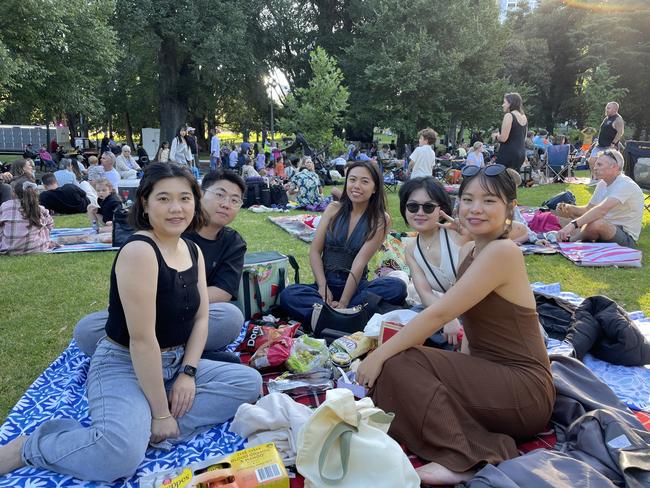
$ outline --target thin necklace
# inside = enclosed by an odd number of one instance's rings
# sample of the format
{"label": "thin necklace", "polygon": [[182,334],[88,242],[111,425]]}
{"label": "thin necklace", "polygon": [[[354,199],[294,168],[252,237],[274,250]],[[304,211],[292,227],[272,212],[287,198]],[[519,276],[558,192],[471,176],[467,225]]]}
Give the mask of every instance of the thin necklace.
{"label": "thin necklace", "polygon": [[[427,252],[429,252],[435,241],[435,234],[433,238],[432,236],[431,243],[430,241],[427,245],[426,241],[424,241],[424,246]],[[423,241],[423,239],[420,240]],[[420,236],[421,238],[421,235]]]}

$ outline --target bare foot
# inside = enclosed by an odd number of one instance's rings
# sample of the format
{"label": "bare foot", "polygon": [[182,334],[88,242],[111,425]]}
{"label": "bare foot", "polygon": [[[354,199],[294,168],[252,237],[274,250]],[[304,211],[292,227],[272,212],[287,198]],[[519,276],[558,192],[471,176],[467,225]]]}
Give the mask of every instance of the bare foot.
{"label": "bare foot", "polygon": [[416,471],[423,483],[431,485],[454,485],[463,482],[468,481],[473,478],[475,473],[471,471],[460,473],[452,471],[445,467],[435,462],[432,462],[416,469]]}
{"label": "bare foot", "polygon": [[19,468],[25,466],[25,464],[22,459],[21,453],[23,445],[27,439],[27,436],[20,436],[7,443],[6,445],[0,446],[0,476],[6,474]]}

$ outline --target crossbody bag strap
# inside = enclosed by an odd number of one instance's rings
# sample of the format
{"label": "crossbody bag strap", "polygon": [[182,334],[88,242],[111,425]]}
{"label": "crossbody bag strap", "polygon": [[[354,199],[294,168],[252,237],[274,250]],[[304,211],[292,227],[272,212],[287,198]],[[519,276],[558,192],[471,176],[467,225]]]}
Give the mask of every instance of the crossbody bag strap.
{"label": "crossbody bag strap", "polygon": [[416,239],[416,244],[425,264],[439,286],[442,291],[446,293],[447,290],[441,283],[437,276],[429,264],[421,248],[420,243],[420,238],[419,233]]}
{"label": "crossbody bag strap", "polygon": [[451,249],[450,242],[447,230],[443,229],[445,237],[446,243],[447,248],[452,270],[453,273],[455,278],[457,278],[457,272],[454,263],[453,255]]}

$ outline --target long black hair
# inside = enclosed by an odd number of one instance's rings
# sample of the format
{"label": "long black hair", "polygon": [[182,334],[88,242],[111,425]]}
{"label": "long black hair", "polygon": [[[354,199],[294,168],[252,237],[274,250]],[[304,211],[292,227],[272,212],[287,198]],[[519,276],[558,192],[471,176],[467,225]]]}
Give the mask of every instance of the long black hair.
{"label": "long black hair", "polygon": [[406,205],[412,193],[417,190],[424,189],[433,202],[439,205],[441,210],[448,215],[452,215],[452,203],[449,196],[440,182],[431,176],[419,177],[410,179],[401,186],[399,191],[400,205],[400,212],[406,224],[408,225],[406,214]]}
{"label": "long black hair", "polygon": [[202,207],[201,202],[201,190],[198,183],[190,171],[186,168],[175,164],[159,163],[153,163],[146,166],[143,177],[137,190],[135,202],[133,206],[130,210],[129,219],[130,224],[137,230],[147,230],[152,229],[151,223],[145,213],[145,202],[151,194],[154,188],[155,184],[164,179],[177,177],[186,179],[190,185],[193,194],[195,207],[194,216],[186,231],[191,232],[196,231],[208,223],[209,219]]}
{"label": "long black hair", "polygon": [[[187,128],[185,125],[181,125],[178,129],[176,133],[176,137],[178,141],[178,143],[180,143],[184,141],[186,142],[186,141],[185,137],[187,136]],[[186,136],[182,136],[181,135],[181,131],[183,131],[183,129],[186,133]]]}
{"label": "long black hair", "polygon": [[349,217],[352,211],[353,205],[347,194],[348,177],[352,169],[359,167],[364,167],[369,171],[375,185],[375,190],[369,200],[366,212],[368,216],[369,224],[368,229],[364,237],[366,240],[372,238],[380,228],[386,228],[388,224],[386,217],[386,198],[384,190],[383,180],[375,163],[366,160],[350,162],[346,170],[346,177],[344,186],[340,200],[340,209],[330,223],[329,229],[333,231],[336,227],[337,222],[344,217]]}

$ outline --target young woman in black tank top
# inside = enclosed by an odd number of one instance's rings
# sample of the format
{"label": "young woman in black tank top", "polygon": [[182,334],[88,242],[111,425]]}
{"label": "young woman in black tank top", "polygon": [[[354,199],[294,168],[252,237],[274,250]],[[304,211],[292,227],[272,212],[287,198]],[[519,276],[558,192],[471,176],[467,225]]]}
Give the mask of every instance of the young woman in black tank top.
{"label": "young woman in black tank top", "polygon": [[509,93],[505,95],[502,107],[505,113],[502,123],[501,132],[493,134],[494,141],[501,143],[497,154],[496,163],[500,164],[518,171],[525,160],[526,154],[525,145],[525,141],[527,130],[527,119],[523,110],[523,105],[521,97],[518,93]]}
{"label": "young woman in black tank top", "polygon": [[137,231],[118,252],[112,269],[106,337],[100,341],[92,359],[87,382],[89,411],[92,421],[89,428],[72,421],[50,420],[38,427],[30,437],[20,437],[0,448],[0,475],[27,464],[87,480],[110,482],[133,475],[143,459],[148,445],[165,449],[233,416],[241,403],[255,402],[261,390],[261,377],[254,369],[242,365],[201,360],[208,329],[208,297],[203,257],[199,248],[192,242],[180,237],[185,230],[195,231],[208,223],[201,206],[201,191],[195,179],[187,169],[172,164],[156,163],[147,166],[130,215],[132,225]]}

